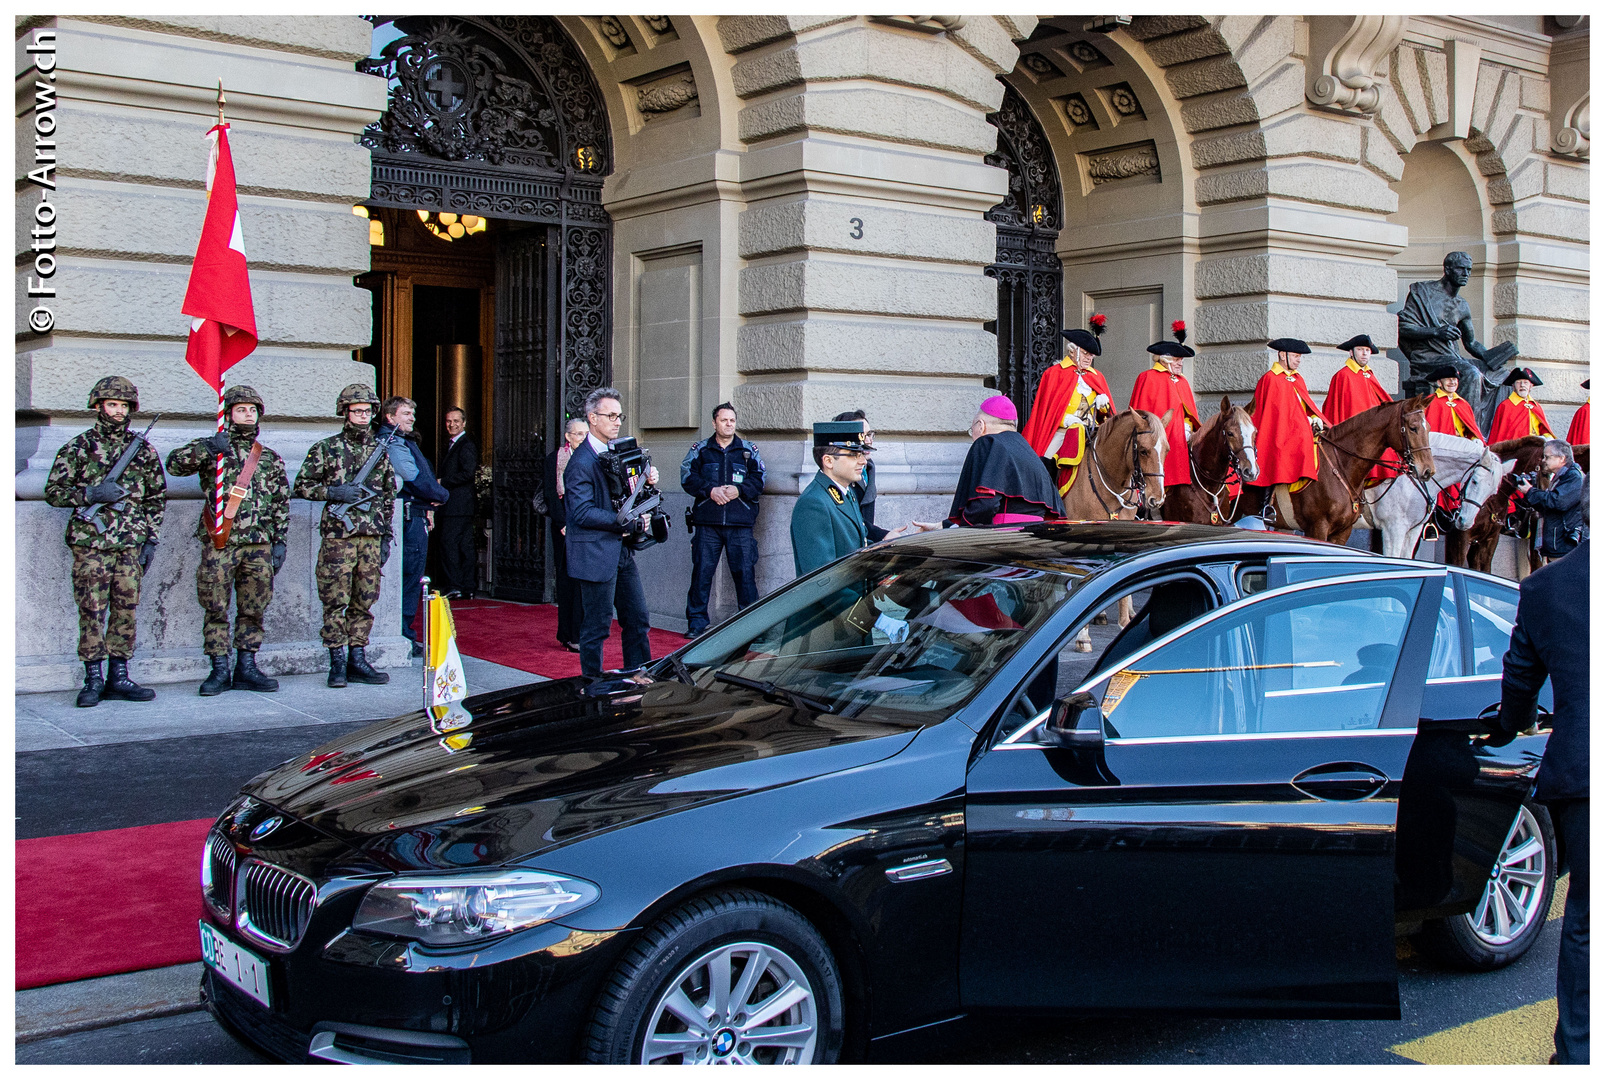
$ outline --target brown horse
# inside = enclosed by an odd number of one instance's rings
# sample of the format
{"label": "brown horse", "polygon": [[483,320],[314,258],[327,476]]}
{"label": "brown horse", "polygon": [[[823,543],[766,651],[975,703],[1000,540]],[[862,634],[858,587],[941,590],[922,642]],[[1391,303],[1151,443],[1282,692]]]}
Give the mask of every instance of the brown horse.
{"label": "brown horse", "polygon": [[1169,485],[1161,514],[1163,520],[1204,524],[1229,524],[1237,519],[1236,506],[1238,499],[1228,491],[1232,479],[1253,480],[1258,474],[1255,440],[1256,428],[1245,409],[1232,405],[1229,397],[1222,396],[1219,412],[1206,421],[1188,441],[1192,483]]}
{"label": "brown horse", "polygon": [[[1424,410],[1430,399],[1422,396],[1381,405],[1359,413],[1319,435],[1318,476],[1290,498],[1297,527],[1308,537],[1344,544],[1361,515],[1359,495],[1367,475],[1381,459],[1384,450],[1393,449],[1417,475],[1429,477],[1435,472]],[[1240,503],[1240,514],[1263,516],[1273,488],[1245,485]]]}
{"label": "brown horse", "polygon": [[1163,462],[1167,447],[1165,427],[1169,414],[1163,419],[1149,412],[1128,408],[1094,429],[1082,463],[1069,490],[1063,496],[1066,520],[1133,520],[1141,510],[1157,511],[1164,501]]}
{"label": "brown horse", "polygon": [[[1513,475],[1541,473],[1545,438],[1538,436],[1527,437],[1495,443],[1489,447],[1504,462],[1512,462],[1494,495],[1485,502],[1469,531],[1447,530],[1445,556],[1451,565],[1464,566],[1486,573],[1490,570],[1504,524],[1509,501],[1516,491]],[[1520,538],[1527,545],[1528,567],[1536,568],[1540,563],[1536,542],[1536,513],[1523,507],[1517,511],[1522,516],[1525,536]],[[1574,459],[1587,473],[1589,461],[1588,444],[1573,447]]]}

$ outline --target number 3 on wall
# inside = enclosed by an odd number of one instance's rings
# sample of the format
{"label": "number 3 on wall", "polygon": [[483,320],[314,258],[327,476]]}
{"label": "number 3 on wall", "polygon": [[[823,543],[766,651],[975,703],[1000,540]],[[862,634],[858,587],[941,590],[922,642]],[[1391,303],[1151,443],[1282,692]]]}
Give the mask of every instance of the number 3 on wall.
{"label": "number 3 on wall", "polygon": [[849,237],[855,240],[864,238],[864,221],[860,218],[855,217],[849,219],[850,223],[853,227]]}

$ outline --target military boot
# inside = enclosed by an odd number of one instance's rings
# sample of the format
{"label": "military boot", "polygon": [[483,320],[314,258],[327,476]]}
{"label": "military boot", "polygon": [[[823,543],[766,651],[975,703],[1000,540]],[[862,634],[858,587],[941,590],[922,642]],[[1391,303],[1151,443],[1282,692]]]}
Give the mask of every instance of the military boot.
{"label": "military boot", "polygon": [[352,681],[373,685],[388,684],[390,676],[373,668],[365,659],[365,646],[349,646],[348,672]]}
{"label": "military boot", "polygon": [[84,665],[85,669],[85,678],[84,685],[77,696],[76,701],[77,707],[93,707],[99,704],[104,683],[100,661],[85,661]]}
{"label": "military boot", "polygon": [[259,692],[275,692],[279,687],[278,680],[265,676],[256,666],[254,652],[241,648],[238,652],[237,663],[233,673],[233,686],[237,689]]}
{"label": "military boot", "polygon": [[199,687],[199,696],[215,696],[232,688],[229,663],[227,655],[209,656],[212,667],[211,672]]}
{"label": "military boot", "polygon": [[344,647],[329,647],[330,667],[327,684],[330,688],[342,688],[347,686],[347,662],[346,651]]}
{"label": "military boot", "polygon": [[154,690],[139,685],[130,679],[128,673],[128,659],[109,658],[106,682],[100,693],[102,700],[122,700],[138,702],[147,702],[153,700],[156,695]]}

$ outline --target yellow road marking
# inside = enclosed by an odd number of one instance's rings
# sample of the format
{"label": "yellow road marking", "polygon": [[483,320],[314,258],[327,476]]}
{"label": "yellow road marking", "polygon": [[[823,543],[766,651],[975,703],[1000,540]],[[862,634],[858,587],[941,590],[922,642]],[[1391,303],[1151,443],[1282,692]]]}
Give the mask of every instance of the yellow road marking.
{"label": "yellow road marking", "polygon": [[1546,1064],[1553,1050],[1553,1034],[1558,1014],[1556,999],[1550,998],[1391,1047],[1392,1052],[1412,1061],[1437,1065],[1475,1065]]}
{"label": "yellow road marking", "polygon": [[1565,904],[1568,892],[1569,882],[1569,873],[1557,880],[1553,892],[1551,905],[1545,921],[1551,921],[1563,918]]}

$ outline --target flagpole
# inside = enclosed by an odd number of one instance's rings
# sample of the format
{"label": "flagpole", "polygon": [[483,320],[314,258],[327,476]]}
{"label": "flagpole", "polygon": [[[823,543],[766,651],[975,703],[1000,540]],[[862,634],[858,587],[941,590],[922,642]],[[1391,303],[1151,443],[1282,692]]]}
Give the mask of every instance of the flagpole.
{"label": "flagpole", "polygon": [[[225,480],[225,470],[226,454],[219,454],[216,459],[215,470],[215,488],[212,526],[215,546],[215,536],[220,534],[223,527],[226,489]],[[227,420],[224,399],[224,375],[220,371],[218,375],[217,432],[226,431]],[[224,95],[223,82],[220,76],[218,82],[217,109],[217,122],[219,127],[226,126],[224,108],[226,100]]]}
{"label": "flagpole", "polygon": [[426,714],[431,706],[431,691],[434,671],[429,667],[432,655],[430,627],[429,593],[430,577],[423,576],[420,583],[421,593],[422,617],[420,629],[424,647],[424,662],[423,703]]}

